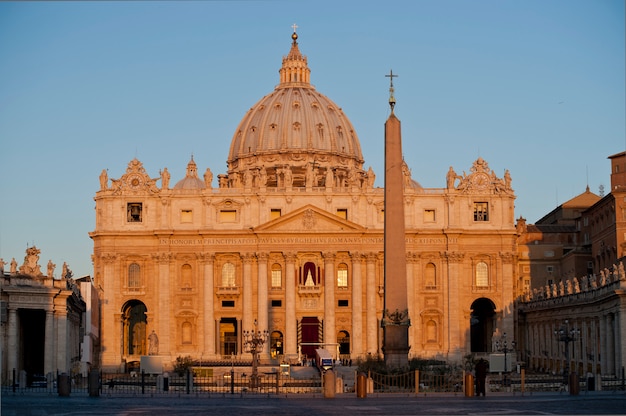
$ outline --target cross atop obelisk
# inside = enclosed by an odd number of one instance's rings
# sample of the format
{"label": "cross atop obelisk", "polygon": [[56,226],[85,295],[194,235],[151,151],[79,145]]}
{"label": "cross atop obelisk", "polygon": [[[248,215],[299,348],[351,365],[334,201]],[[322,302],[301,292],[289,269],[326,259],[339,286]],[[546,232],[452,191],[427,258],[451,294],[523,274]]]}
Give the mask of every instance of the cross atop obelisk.
{"label": "cross atop obelisk", "polygon": [[389,92],[390,92],[389,103],[392,111],[392,113],[396,102],[395,99],[394,94],[393,79],[394,77],[398,77],[398,75],[394,75],[392,70],[390,70],[390,74],[384,76],[390,78],[390,85]]}

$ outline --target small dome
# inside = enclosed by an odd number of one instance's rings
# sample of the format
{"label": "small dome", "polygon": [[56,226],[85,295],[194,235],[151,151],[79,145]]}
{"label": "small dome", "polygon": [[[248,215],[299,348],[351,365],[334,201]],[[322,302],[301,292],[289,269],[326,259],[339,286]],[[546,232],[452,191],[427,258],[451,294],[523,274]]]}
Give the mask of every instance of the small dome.
{"label": "small dome", "polygon": [[187,166],[187,170],[185,178],[177,182],[173,189],[178,190],[188,190],[205,189],[205,182],[198,178],[197,171],[197,166],[193,159],[193,155],[190,161]]}

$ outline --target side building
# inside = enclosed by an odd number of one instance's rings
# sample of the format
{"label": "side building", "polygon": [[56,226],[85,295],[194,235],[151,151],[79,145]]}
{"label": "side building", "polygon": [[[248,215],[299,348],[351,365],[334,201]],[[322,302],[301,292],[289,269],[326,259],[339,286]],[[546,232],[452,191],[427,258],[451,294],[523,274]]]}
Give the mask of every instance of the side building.
{"label": "side building", "polygon": [[45,270],[47,274],[42,273],[39,263],[40,250],[34,246],[27,249],[23,264],[19,268],[15,259],[11,260],[9,274],[4,271],[4,261],[0,260],[0,297],[2,313],[2,323],[0,331],[1,366],[2,370],[1,378],[3,385],[15,383],[21,387],[28,387],[35,381],[41,382],[44,378],[51,384],[57,373],[66,373],[72,375],[82,375],[82,357],[81,346],[86,307],[78,286],[72,278],[72,273],[64,262],[59,278],[53,276],[56,265],[49,261]]}
{"label": "side building", "polygon": [[626,151],[611,156],[611,191],[605,196],[598,196],[587,191],[564,204],[547,215],[534,226],[518,221],[520,232],[520,277],[525,272],[530,272],[532,285],[519,297],[517,308],[518,338],[520,342],[519,358],[533,370],[566,374],[572,370],[582,375],[622,376],[626,362],[626,346],[622,341],[626,333],[626,277],[623,264],[624,259],[626,224]]}
{"label": "side building", "polygon": [[[96,226],[90,234],[94,244],[94,283],[102,295],[102,365],[105,370],[118,371],[133,368],[143,355],[160,356],[167,367],[179,356],[189,356],[198,361],[246,358],[243,331],[269,331],[268,346],[261,357],[262,362],[297,362],[312,358],[317,347],[327,348],[335,358],[356,359],[382,355],[381,322],[384,296],[384,189],[375,186],[375,172],[365,168],[357,133],[342,109],[310,84],[310,69],[293,33],[290,53],[282,59],[277,87],[251,107],[235,130],[227,159],[227,171],[214,176],[208,168],[200,175],[194,159],[188,162],[186,176],[170,187],[170,175],[166,167],[157,178],[148,174],[139,160],[131,160],[125,173],[113,180],[103,171],[95,198]],[[406,232],[407,275],[393,278],[406,279],[410,357],[432,357],[460,361],[467,353],[491,351],[493,332],[513,332],[516,261],[515,196],[508,171],[500,178],[481,157],[462,176],[449,169],[446,188],[425,188],[411,178],[411,170],[404,164],[403,184]]]}

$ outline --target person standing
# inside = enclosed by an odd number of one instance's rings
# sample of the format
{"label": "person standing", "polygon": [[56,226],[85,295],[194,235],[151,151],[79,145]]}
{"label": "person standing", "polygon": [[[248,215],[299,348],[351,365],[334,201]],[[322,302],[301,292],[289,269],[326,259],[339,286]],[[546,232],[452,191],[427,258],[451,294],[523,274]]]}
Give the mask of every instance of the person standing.
{"label": "person standing", "polygon": [[482,358],[476,363],[475,369],[476,383],[476,395],[479,396],[482,394],[485,398],[486,387],[485,385],[486,381],[486,377],[488,369],[488,365],[487,361]]}

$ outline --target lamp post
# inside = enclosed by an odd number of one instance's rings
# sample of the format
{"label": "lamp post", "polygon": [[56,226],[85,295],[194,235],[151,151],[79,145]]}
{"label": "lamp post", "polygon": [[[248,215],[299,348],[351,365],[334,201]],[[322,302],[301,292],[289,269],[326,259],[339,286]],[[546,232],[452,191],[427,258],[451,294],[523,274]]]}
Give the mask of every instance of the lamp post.
{"label": "lamp post", "polygon": [[566,360],[563,373],[564,380],[564,384],[568,386],[569,377],[570,357],[569,344],[570,342],[578,340],[580,335],[580,330],[576,328],[569,328],[569,324],[568,320],[565,320],[558,330],[555,330],[554,333],[557,340],[564,343],[565,349],[565,354]]}
{"label": "lamp post", "polygon": [[500,352],[504,353],[504,379],[503,381],[505,386],[507,386],[507,375],[508,371],[507,360],[507,353],[515,351],[516,342],[513,340],[510,344],[510,348],[506,338],[507,336],[506,332],[504,332],[501,338],[495,342],[496,350]]}
{"label": "lamp post", "polygon": [[257,330],[257,319],[254,322],[255,329],[251,331],[243,331],[244,345],[244,351],[252,354],[252,374],[250,379],[251,387],[253,389],[258,387],[258,357],[263,348],[264,345],[267,340],[269,334],[267,330],[261,331]]}

